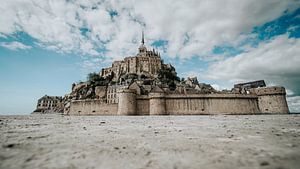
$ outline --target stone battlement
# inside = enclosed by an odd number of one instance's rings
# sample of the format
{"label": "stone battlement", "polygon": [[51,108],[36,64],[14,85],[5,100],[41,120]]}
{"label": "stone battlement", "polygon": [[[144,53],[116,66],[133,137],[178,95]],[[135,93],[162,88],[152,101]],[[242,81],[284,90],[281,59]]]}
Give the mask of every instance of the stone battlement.
{"label": "stone battlement", "polygon": [[101,101],[103,100],[95,99],[87,99],[85,100],[73,100],[70,105],[70,110],[69,115],[117,115],[117,109],[118,105],[116,104],[108,104]]}
{"label": "stone battlement", "polygon": [[265,87],[253,89],[256,91],[254,91],[258,96],[265,95],[285,95],[286,93],[285,88],[280,86],[273,86],[269,87]]}
{"label": "stone battlement", "polygon": [[229,99],[257,99],[258,97],[257,95],[253,94],[171,94],[164,96],[167,98],[191,98],[196,99],[213,98],[220,99],[224,98]]}

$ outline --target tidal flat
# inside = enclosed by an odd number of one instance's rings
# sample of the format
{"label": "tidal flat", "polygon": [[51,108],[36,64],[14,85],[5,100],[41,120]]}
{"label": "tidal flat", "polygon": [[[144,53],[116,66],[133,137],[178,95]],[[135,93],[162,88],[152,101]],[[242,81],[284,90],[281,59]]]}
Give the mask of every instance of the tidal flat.
{"label": "tidal flat", "polygon": [[220,169],[245,168],[250,169],[261,168],[284,169],[295,169],[300,167],[300,115],[295,114],[281,115],[221,115],[199,116],[74,116],[52,115],[38,115],[10,116],[0,116],[0,169],[26,168],[30,169],[39,168],[58,168],[79,169],[86,168],[121,169],[125,168],[132,169],[153,168],[172,169],[189,168],[197,169],[201,168]]}

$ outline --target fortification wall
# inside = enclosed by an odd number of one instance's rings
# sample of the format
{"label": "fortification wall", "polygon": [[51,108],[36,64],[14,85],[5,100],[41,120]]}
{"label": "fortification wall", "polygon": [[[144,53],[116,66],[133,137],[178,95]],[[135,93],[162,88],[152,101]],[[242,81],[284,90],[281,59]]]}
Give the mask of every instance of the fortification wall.
{"label": "fortification wall", "polygon": [[137,105],[136,96],[135,90],[127,89],[123,89],[118,92],[118,105],[117,114],[120,115],[136,115],[137,111],[136,109]]}
{"label": "fortification wall", "polygon": [[136,98],[137,104],[136,111],[138,115],[149,115],[150,110],[149,109],[149,100],[148,96],[139,96]]}
{"label": "fortification wall", "polygon": [[166,113],[170,115],[189,115],[212,114],[259,114],[260,112],[258,107],[257,96],[253,95],[229,94],[218,94],[200,95],[193,94],[189,95],[166,95]]}
{"label": "fortification wall", "polygon": [[254,91],[258,96],[265,95],[286,95],[286,92],[284,87],[278,86],[273,86],[269,87],[263,87],[254,89]]}
{"label": "fortification wall", "polygon": [[117,109],[118,105],[116,104],[108,104],[104,103],[99,100],[75,100],[77,101],[72,101],[70,104],[70,110],[69,115],[117,115]]}
{"label": "fortification wall", "polygon": [[262,113],[279,114],[284,114],[289,113],[289,111],[286,99],[286,92],[284,87],[274,86],[272,87],[268,87],[258,88],[254,91],[258,96],[258,100],[259,108]]}
{"label": "fortification wall", "polygon": [[165,94],[163,93],[150,93],[149,96],[149,112],[150,110],[149,114],[152,115],[165,115],[167,114],[166,107],[166,103]]}
{"label": "fortification wall", "polygon": [[80,100],[71,102],[69,114],[74,115],[189,115],[212,114],[250,114],[273,113],[289,113],[285,95],[285,89],[282,87],[269,87],[265,88],[258,88],[251,92],[252,94],[189,94],[185,95],[181,94],[171,94],[167,95],[163,93],[151,93],[147,96],[143,95],[136,95],[135,90],[125,89],[121,90],[118,94],[119,104],[109,104],[103,103],[99,100]]}

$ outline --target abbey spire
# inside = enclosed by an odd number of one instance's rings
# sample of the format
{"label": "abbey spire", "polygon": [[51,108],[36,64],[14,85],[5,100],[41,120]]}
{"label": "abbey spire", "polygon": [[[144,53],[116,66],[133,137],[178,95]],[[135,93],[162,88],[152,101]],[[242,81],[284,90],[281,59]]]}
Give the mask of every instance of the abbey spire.
{"label": "abbey spire", "polygon": [[139,53],[146,53],[147,49],[144,44],[145,43],[144,38],[144,31],[142,31],[142,37],[141,44],[139,48]]}
{"label": "abbey spire", "polygon": [[141,42],[143,46],[144,44],[144,31],[142,31],[142,41]]}

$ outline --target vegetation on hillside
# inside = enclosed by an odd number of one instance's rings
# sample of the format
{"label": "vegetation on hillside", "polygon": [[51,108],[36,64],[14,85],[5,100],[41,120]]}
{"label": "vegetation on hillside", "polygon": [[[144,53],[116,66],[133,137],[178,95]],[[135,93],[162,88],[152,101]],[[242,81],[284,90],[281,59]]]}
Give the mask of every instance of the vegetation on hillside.
{"label": "vegetation on hillside", "polygon": [[176,88],[176,82],[180,82],[180,78],[177,75],[175,68],[173,66],[169,65],[169,66],[164,67],[159,71],[158,76],[158,80],[163,84],[165,84],[169,86],[170,90],[175,90]]}
{"label": "vegetation on hillside", "polygon": [[105,78],[101,76],[97,73],[93,72],[94,73],[89,73],[87,77],[87,80],[92,87],[99,86],[106,86],[111,82],[112,78],[112,76],[111,75],[106,77],[107,78]]}

